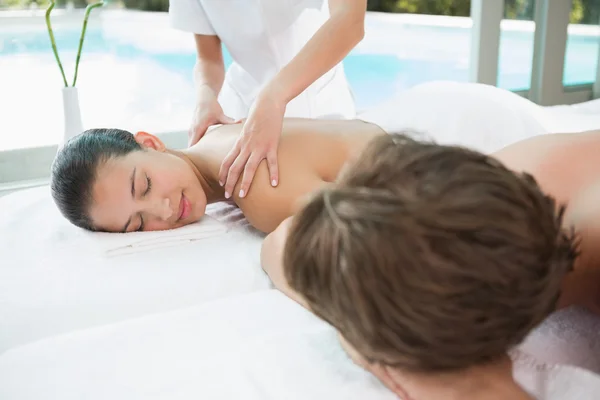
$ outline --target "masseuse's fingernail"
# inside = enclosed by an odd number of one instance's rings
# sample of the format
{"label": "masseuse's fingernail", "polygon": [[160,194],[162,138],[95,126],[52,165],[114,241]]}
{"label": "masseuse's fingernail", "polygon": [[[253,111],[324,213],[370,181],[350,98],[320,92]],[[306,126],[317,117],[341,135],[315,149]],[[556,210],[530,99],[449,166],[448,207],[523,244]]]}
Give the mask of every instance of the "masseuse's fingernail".
{"label": "masseuse's fingernail", "polygon": [[240,190],[239,195],[240,198],[243,198],[245,194],[244,191],[245,190]]}
{"label": "masseuse's fingernail", "polygon": [[227,192],[225,192],[225,197],[227,200],[230,196],[231,195]]}
{"label": "masseuse's fingernail", "polygon": [[224,185],[222,181],[219,181],[219,185],[222,186]]}
{"label": "masseuse's fingernail", "polygon": [[273,187],[277,186],[277,182],[274,178],[271,183]]}

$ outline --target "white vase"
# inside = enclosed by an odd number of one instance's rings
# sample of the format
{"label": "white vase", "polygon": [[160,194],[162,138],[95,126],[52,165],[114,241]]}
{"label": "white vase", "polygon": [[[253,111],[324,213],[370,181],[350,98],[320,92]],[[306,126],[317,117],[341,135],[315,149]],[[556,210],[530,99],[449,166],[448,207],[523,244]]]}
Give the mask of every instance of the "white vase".
{"label": "white vase", "polygon": [[80,109],[79,105],[78,92],[76,87],[64,87],[62,90],[64,121],[64,134],[60,143],[59,144],[59,149],[70,139],[83,131],[83,127]]}

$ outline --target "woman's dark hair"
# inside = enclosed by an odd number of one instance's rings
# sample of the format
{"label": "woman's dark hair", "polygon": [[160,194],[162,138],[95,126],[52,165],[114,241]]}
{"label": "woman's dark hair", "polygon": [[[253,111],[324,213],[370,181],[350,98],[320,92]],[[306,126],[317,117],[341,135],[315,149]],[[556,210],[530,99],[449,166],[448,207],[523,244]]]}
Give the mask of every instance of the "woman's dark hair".
{"label": "woman's dark hair", "polygon": [[92,200],[92,189],[96,179],[97,168],[102,163],[112,158],[124,156],[134,151],[138,151],[143,148],[137,143],[133,134],[127,131],[116,129],[90,129],[69,140],[58,153],[51,168],[51,190],[52,196],[62,215],[75,225],[81,228],[89,230],[95,230],[94,224],[89,215],[89,210]]}

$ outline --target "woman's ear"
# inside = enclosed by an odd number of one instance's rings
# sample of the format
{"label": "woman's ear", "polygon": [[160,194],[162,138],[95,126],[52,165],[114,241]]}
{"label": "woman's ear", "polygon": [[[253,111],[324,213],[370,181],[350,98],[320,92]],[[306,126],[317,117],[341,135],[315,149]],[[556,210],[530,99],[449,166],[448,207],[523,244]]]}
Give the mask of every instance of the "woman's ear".
{"label": "woman's ear", "polygon": [[150,148],[155,150],[161,152],[165,151],[166,147],[162,141],[157,137],[151,134],[146,132],[140,131],[135,134],[135,139],[142,147],[146,148]]}

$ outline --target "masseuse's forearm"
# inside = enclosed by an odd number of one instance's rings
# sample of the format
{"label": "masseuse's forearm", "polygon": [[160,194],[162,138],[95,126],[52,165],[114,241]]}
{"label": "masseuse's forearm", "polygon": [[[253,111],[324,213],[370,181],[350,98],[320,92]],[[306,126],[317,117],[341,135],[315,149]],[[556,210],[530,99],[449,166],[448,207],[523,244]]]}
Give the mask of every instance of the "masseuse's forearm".
{"label": "masseuse's forearm", "polygon": [[224,66],[222,62],[220,64],[212,61],[202,60],[197,60],[194,70],[194,79],[197,97],[200,102],[207,93],[206,90],[209,89],[214,96],[218,96],[224,81]]}
{"label": "masseuse's forearm", "polygon": [[211,36],[195,35],[197,54],[196,65],[195,63],[193,74],[197,97],[199,101],[207,94],[207,88],[213,96],[218,96],[223,85],[225,74],[224,62],[221,47],[221,42],[219,38],[215,36]]}
{"label": "masseuse's forearm", "polygon": [[362,39],[364,35],[364,9],[362,5],[366,8],[366,0],[337,0],[339,6],[332,10],[331,17],[314,35],[301,50],[276,76],[270,83],[266,89],[280,101],[286,104],[297,96],[320,77],[337,65]]}

